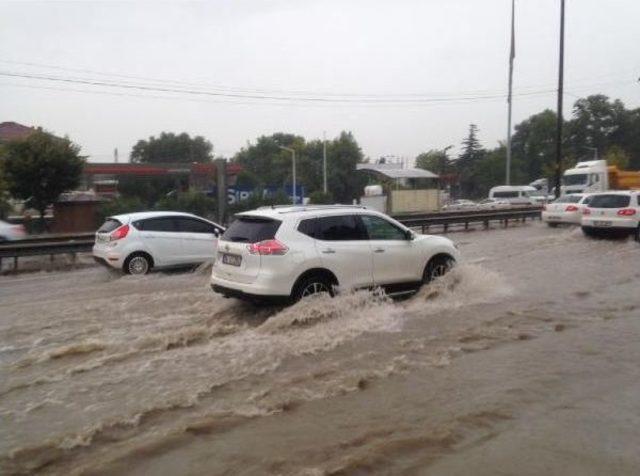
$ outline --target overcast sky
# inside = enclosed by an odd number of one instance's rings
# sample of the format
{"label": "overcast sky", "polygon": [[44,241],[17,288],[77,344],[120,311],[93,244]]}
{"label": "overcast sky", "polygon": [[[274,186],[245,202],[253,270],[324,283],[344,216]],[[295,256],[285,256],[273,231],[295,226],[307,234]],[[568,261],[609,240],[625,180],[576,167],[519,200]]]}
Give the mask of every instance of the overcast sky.
{"label": "overcast sky", "polygon": [[[307,139],[336,136],[342,129],[352,131],[368,157],[391,155],[411,158],[425,150],[459,144],[472,121],[479,126],[482,143],[491,148],[506,137],[506,100],[509,35],[510,0],[317,0],[220,0],[204,2],[0,2],[0,73],[127,84],[149,88],[198,90],[205,95],[121,88],[0,75],[0,120],[40,126],[76,141],[93,161],[111,161],[115,146],[125,158],[136,140],[167,131],[201,134],[214,144],[216,155],[231,156],[241,147],[261,135],[281,131],[303,135]],[[600,92],[622,100],[629,107],[640,107],[640,0],[567,0],[565,106],[569,110],[576,97]],[[546,108],[555,109],[558,53],[559,0],[516,0],[516,53],[514,83],[514,123]],[[281,99],[242,98],[247,95]]]}

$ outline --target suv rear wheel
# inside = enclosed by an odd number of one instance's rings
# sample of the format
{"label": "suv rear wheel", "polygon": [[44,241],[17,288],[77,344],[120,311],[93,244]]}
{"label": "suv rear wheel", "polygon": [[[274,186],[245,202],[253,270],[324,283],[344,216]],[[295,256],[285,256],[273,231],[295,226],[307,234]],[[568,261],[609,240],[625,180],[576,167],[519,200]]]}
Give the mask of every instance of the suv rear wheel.
{"label": "suv rear wheel", "polygon": [[125,273],[133,275],[143,275],[148,273],[151,268],[151,262],[150,258],[146,255],[142,253],[136,253],[129,256],[125,261],[123,268]]}
{"label": "suv rear wheel", "polygon": [[296,302],[303,298],[317,294],[323,293],[327,293],[331,296],[334,296],[333,288],[333,284],[327,277],[320,274],[312,274],[312,275],[305,277],[296,285],[292,295],[294,302]]}

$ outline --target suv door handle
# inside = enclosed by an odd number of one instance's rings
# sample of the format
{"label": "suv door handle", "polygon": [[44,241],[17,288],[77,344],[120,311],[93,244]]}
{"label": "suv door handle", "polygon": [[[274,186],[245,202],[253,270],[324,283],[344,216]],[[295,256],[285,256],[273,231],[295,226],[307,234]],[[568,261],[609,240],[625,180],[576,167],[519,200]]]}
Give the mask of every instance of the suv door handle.
{"label": "suv door handle", "polygon": [[381,248],[378,248],[374,249],[374,252],[377,253],[381,253],[385,252],[385,249]]}
{"label": "suv door handle", "polygon": [[335,254],[335,250],[330,248],[322,250],[322,253],[327,254]]}

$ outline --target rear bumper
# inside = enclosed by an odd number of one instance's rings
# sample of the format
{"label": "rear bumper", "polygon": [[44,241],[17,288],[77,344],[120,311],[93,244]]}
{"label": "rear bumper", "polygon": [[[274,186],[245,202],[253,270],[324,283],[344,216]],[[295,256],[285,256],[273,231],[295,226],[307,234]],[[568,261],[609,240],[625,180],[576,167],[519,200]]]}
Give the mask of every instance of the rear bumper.
{"label": "rear bumper", "polygon": [[541,217],[543,222],[552,223],[580,224],[582,216],[578,213],[557,212],[557,213],[546,211],[542,211]]}
{"label": "rear bumper", "polygon": [[286,295],[265,295],[255,294],[248,292],[211,283],[211,287],[214,292],[220,294],[228,298],[234,298],[253,303],[262,302],[266,302],[275,304],[286,303],[290,301],[290,296]]}
{"label": "rear bumper", "polygon": [[119,253],[112,250],[103,245],[96,244],[93,248],[92,253],[95,261],[103,265],[107,266],[111,268],[121,269],[123,265],[124,260],[123,256]]}
{"label": "rear bumper", "polygon": [[[595,229],[613,229],[626,230],[630,232],[634,231],[639,226],[639,222],[637,219],[612,217],[588,217],[590,218],[583,217],[581,223],[583,227]],[[611,225],[604,226],[597,222],[609,222]]]}

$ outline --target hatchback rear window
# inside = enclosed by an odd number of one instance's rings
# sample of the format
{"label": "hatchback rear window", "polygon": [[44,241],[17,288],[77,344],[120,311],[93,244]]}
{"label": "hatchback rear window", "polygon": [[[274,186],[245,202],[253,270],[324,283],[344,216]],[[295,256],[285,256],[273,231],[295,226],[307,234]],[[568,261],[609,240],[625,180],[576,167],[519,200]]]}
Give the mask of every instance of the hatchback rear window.
{"label": "hatchback rear window", "polygon": [[593,208],[621,208],[628,207],[630,203],[630,195],[617,195],[611,194],[609,195],[599,195],[592,197],[591,201],[589,206]]}
{"label": "hatchback rear window", "polygon": [[109,233],[113,231],[122,225],[122,224],[119,220],[111,218],[108,218],[100,227],[97,231],[97,232],[104,233]]}
{"label": "hatchback rear window", "polygon": [[261,217],[256,217],[242,216],[237,218],[226,230],[221,239],[225,241],[239,242],[254,243],[275,238],[275,235],[281,223],[280,221]]}

